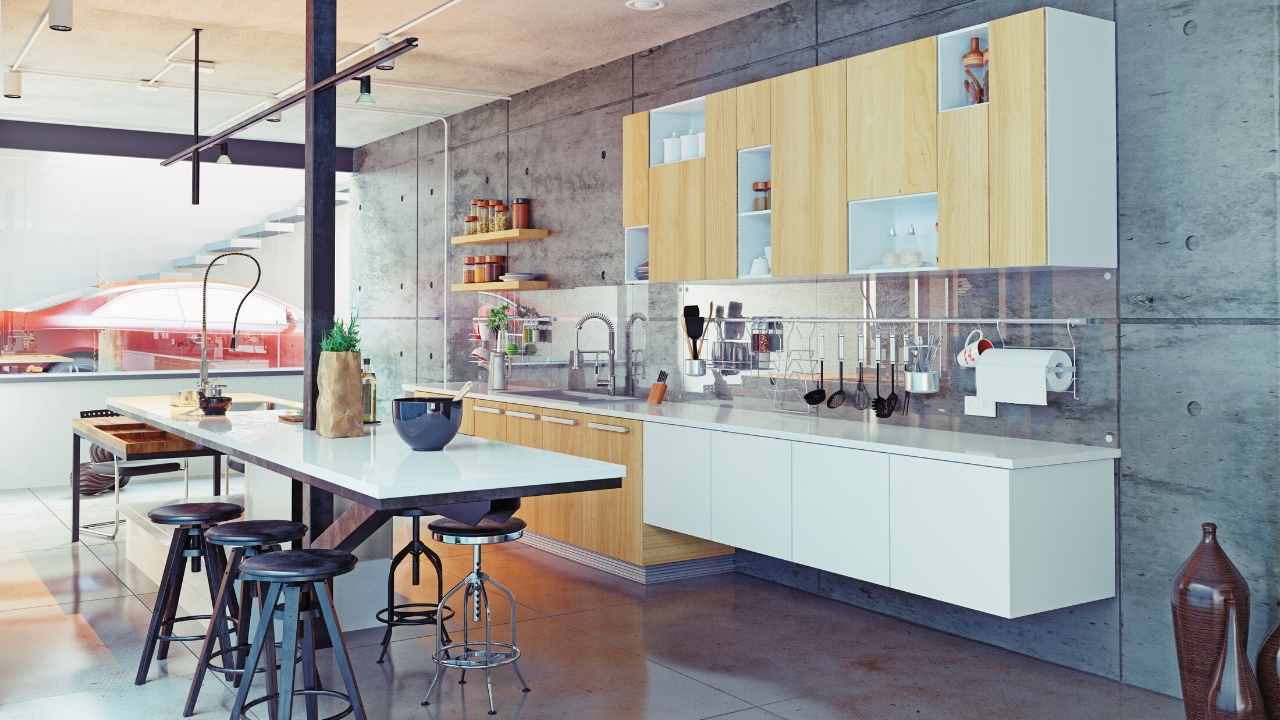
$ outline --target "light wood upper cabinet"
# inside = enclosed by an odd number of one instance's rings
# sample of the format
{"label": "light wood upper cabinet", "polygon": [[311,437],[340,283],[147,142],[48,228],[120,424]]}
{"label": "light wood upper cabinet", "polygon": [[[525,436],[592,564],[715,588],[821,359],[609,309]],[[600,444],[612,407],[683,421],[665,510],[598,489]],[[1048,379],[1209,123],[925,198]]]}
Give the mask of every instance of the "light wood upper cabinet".
{"label": "light wood upper cabinet", "polygon": [[938,140],[935,121],[937,98],[937,40],[932,37],[850,58],[847,62],[847,166],[848,200],[856,200],[932,192],[938,188],[937,165]]}
{"label": "light wood upper cabinet", "polygon": [[728,279],[738,277],[737,245],[737,119],[737,103],[738,91],[732,89],[707,96],[705,107],[706,150],[705,203],[705,279]]}
{"label": "light wood upper cabinet", "polygon": [[623,193],[622,210],[624,227],[637,227],[649,224],[649,118],[647,111],[624,116],[623,121]]}
{"label": "light wood upper cabinet", "polygon": [[848,265],[848,232],[846,178],[846,63],[842,61],[774,78],[771,85],[772,165],[772,251],[774,276],[803,276],[846,272]]}
{"label": "light wood upper cabinet", "polygon": [[702,158],[650,168],[650,277],[653,282],[666,282],[705,278],[705,175],[706,159]]}
{"label": "light wood upper cabinet", "polygon": [[988,104],[983,104],[938,114],[939,167],[938,211],[939,215],[939,263],[942,268],[990,267],[988,144]]}
{"label": "light wood upper cabinet", "polygon": [[771,81],[765,80],[737,87],[737,125],[736,132],[738,149],[755,147],[771,144]]}
{"label": "light wood upper cabinet", "polygon": [[[992,21],[988,27],[992,51],[988,72],[992,79],[989,103],[991,248],[990,264],[995,267],[1044,265],[1048,262],[1046,203],[1046,85],[1045,10],[1036,10]],[[1090,208],[1080,207],[1077,212],[1090,212]]]}

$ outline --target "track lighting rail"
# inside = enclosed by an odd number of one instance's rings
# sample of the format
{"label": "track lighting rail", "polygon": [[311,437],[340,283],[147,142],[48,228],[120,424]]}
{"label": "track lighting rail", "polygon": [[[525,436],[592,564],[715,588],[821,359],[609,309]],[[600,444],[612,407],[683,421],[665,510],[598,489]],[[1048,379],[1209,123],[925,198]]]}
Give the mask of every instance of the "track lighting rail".
{"label": "track lighting rail", "polygon": [[161,162],[161,166],[168,166],[181,160],[196,156],[201,151],[218,145],[237,133],[262,121],[274,114],[282,111],[306,99],[309,95],[327,89],[356,76],[369,72],[378,64],[388,59],[397,57],[416,48],[419,40],[414,37],[404,39],[377,53],[301,90],[231,126],[226,129],[174,154]]}

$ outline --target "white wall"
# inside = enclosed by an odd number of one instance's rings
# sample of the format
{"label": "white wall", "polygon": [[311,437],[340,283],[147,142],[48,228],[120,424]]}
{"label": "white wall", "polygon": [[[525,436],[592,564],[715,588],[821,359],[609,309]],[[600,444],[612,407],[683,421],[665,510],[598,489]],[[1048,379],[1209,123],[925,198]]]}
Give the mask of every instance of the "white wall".
{"label": "white wall", "polygon": [[[81,410],[104,408],[107,397],[138,395],[174,394],[180,390],[194,387],[195,379],[189,375],[175,377],[138,379],[80,380],[0,381],[0,444],[5,472],[0,473],[0,491],[19,488],[56,485],[69,482],[71,437],[70,425]],[[300,373],[289,375],[236,376],[224,379],[231,392],[255,392],[293,400],[301,400],[302,377]],[[82,462],[87,460],[88,446],[86,442],[82,447]]]}
{"label": "white wall", "polygon": [[[0,308],[14,307],[108,280],[125,280],[143,273],[169,270],[174,259],[195,254],[203,245],[221,239],[241,227],[263,221],[269,214],[299,204],[304,193],[302,170],[206,163],[201,170],[201,206],[190,205],[190,168],[186,163],[164,168],[155,160],[0,149]],[[265,239],[263,249],[254,252],[264,267],[263,292],[302,307],[302,224],[294,234]],[[247,283],[253,277],[249,262],[234,258],[214,273],[217,278]],[[338,218],[338,237],[346,238],[345,211]],[[348,174],[340,172],[338,182],[345,182]]]}

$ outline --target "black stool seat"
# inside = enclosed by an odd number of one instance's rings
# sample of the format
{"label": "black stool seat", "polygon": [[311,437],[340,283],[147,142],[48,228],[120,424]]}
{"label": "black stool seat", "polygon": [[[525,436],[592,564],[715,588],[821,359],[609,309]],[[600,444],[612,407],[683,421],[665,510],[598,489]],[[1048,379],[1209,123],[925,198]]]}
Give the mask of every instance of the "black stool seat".
{"label": "black stool seat", "polygon": [[193,525],[225,522],[240,517],[244,509],[236,504],[221,502],[190,502],[172,504],[155,508],[149,512],[148,516],[152,522],[165,525]]}
{"label": "black stool seat", "polygon": [[497,537],[522,533],[526,526],[526,522],[517,517],[512,517],[504,522],[497,522],[486,519],[475,525],[471,525],[446,518],[441,518],[430,523],[428,528],[435,535],[469,538],[478,538]]}
{"label": "black stool seat", "polygon": [[326,579],[350,572],[356,566],[357,558],[350,553],[327,549],[303,549],[268,553],[245,559],[240,566],[241,578],[245,580],[284,583],[300,583]]}
{"label": "black stool seat", "polygon": [[205,535],[206,539],[213,544],[228,546],[255,546],[278,545],[302,539],[306,534],[307,526],[303,523],[279,520],[248,520],[222,523],[208,530]]}

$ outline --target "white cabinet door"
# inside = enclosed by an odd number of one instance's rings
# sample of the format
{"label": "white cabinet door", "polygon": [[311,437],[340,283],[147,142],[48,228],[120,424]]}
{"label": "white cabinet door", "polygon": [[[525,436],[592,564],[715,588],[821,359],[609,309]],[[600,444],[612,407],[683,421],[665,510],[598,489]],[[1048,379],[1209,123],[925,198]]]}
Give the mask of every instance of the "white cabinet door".
{"label": "white cabinet door", "polygon": [[891,586],[900,590],[1010,618],[1010,471],[950,462],[895,456],[890,459],[891,549]]}
{"label": "white cabinet door", "polygon": [[797,442],[792,444],[792,520],[794,561],[804,565],[886,586],[890,583],[890,517],[889,456],[885,454]]}
{"label": "white cabinet door", "polygon": [[783,440],[720,432],[712,435],[711,526],[711,540],[782,559],[791,560],[791,443]]}
{"label": "white cabinet door", "polygon": [[711,537],[711,499],[710,476],[711,470],[710,431],[655,423],[644,423],[644,523],[706,539]]}

